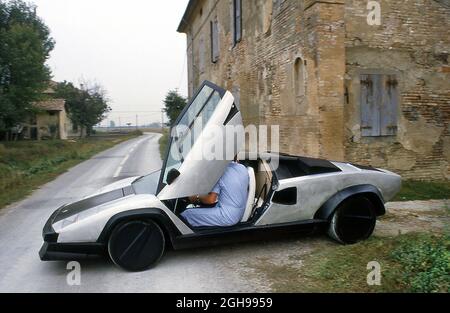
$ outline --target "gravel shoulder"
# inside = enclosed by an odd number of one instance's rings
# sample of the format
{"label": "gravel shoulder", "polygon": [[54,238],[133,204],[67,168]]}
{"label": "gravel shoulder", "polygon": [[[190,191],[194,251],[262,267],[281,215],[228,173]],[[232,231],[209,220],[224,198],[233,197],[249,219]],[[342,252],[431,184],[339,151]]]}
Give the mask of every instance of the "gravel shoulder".
{"label": "gravel shoulder", "polygon": [[386,205],[387,214],[378,221],[375,233],[376,236],[392,236],[414,232],[425,232],[440,233],[449,227],[450,219],[450,200],[431,200],[427,201],[418,201],[396,202],[391,202]]}

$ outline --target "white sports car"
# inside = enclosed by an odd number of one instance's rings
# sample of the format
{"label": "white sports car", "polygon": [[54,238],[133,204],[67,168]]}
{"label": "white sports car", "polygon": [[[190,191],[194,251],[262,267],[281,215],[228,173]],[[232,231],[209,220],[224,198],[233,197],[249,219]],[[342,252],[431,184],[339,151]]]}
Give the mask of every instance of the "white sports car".
{"label": "white sports car", "polygon": [[[247,206],[239,224],[228,227],[193,227],[179,214],[188,204],[186,197],[210,192],[240,148],[242,142],[239,138],[228,158],[207,160],[198,157],[205,145],[219,144],[227,138],[210,134],[218,129],[242,125],[242,117],[231,93],[209,82],[204,82],[177,120],[176,126],[183,125],[186,132],[171,136],[162,169],[146,176],[128,178],[104,187],[95,194],[73,203],[67,204],[57,209],[49,218],[43,229],[44,243],[39,253],[41,260],[57,260],[76,259],[93,255],[108,254],[114,263],[122,268],[132,271],[144,270],[155,264],[167,248],[179,249],[230,242],[239,242],[246,238],[261,239],[282,232],[307,232],[323,230],[340,243],[349,244],[368,238],[373,232],[377,217],[385,214],[384,203],[394,197],[401,187],[401,177],[391,171],[348,163],[274,153],[264,153],[251,157],[248,153],[239,161],[248,168],[249,182]],[[198,126],[202,125],[196,136],[185,136]],[[180,143],[187,138],[192,144],[187,149]],[[272,158],[278,159],[275,167]]]}

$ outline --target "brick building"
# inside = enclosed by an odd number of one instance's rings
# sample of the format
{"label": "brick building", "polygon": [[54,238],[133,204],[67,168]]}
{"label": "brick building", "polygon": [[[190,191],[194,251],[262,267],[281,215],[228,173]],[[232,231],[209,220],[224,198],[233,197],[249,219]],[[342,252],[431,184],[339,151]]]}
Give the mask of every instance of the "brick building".
{"label": "brick building", "polygon": [[[190,96],[203,80],[210,80],[231,90],[239,101],[245,124],[280,124],[280,148],[281,152],[357,162],[392,169],[407,178],[424,179],[450,179],[450,68],[449,64],[450,42],[450,0],[381,0],[377,1],[355,0],[191,0],[177,30],[187,35],[188,82]],[[375,21],[377,5],[380,9],[381,24]]]}

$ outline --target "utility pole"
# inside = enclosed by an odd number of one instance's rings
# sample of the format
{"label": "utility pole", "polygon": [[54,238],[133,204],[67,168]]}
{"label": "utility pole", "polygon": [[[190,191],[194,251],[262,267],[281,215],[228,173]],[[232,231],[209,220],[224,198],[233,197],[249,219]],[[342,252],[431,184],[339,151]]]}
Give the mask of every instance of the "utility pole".
{"label": "utility pole", "polygon": [[161,129],[163,132],[164,128],[164,109],[161,109]]}

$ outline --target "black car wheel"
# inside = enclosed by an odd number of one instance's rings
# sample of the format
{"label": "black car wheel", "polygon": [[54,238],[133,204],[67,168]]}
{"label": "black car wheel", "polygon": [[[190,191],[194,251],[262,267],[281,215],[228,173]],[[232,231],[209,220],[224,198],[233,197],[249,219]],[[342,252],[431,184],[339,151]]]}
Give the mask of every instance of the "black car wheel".
{"label": "black car wheel", "polygon": [[110,257],[115,264],[124,269],[130,271],[142,271],[147,269],[159,261],[164,251],[165,243],[164,234],[159,225],[149,219],[148,221],[131,221],[120,224],[114,228],[108,242],[108,250]]}
{"label": "black car wheel", "polygon": [[353,244],[362,240],[364,240],[370,237],[374,230],[376,222],[376,212],[374,204],[367,198],[363,196],[356,196],[346,200],[338,206],[334,213],[330,222],[328,233],[332,238],[343,244]]}

